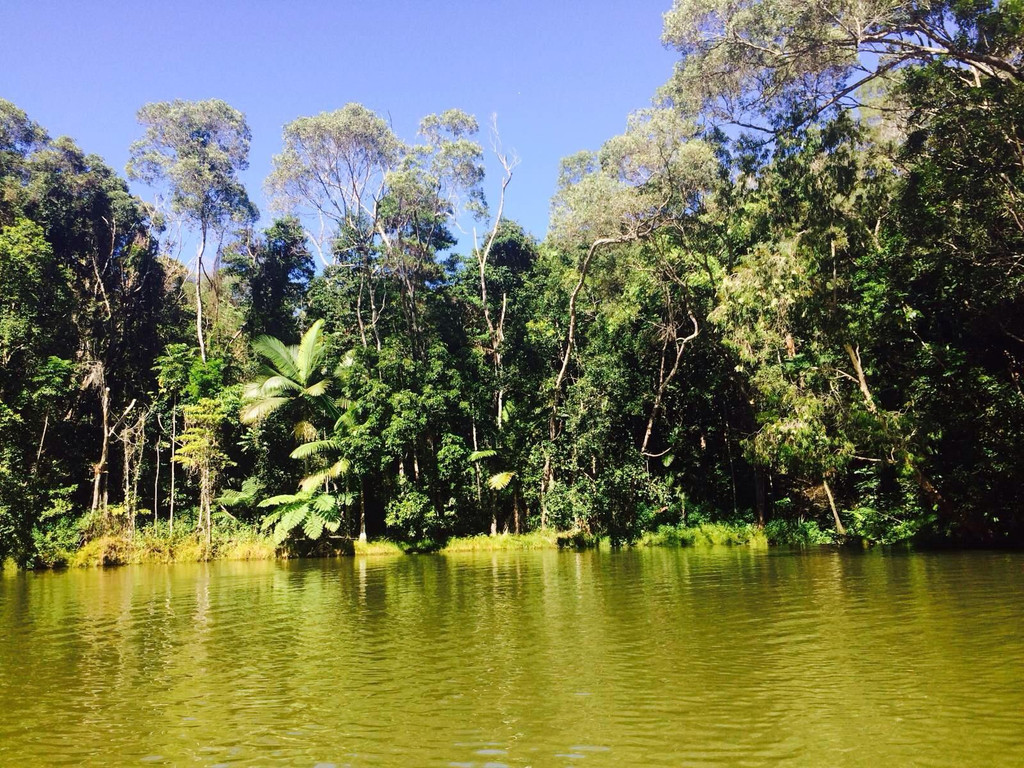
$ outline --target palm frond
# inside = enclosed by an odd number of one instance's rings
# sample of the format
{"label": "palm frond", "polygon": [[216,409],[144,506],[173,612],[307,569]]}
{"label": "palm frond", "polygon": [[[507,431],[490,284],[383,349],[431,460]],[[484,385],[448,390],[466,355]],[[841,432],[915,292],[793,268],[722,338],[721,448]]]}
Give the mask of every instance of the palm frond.
{"label": "palm frond", "polygon": [[307,515],[303,528],[304,534],[311,539],[319,539],[324,530],[324,519],[315,513]]}
{"label": "palm frond", "polygon": [[257,506],[263,508],[288,504],[300,503],[307,500],[308,496],[297,494],[283,494],[268,498],[260,502]]}
{"label": "palm frond", "polygon": [[295,381],[300,381],[300,372],[295,363],[292,349],[275,337],[264,335],[256,338],[252,343],[253,350],[268,361],[278,373],[288,377]]}
{"label": "palm frond", "polygon": [[486,449],[488,450],[480,450],[470,453],[469,458],[470,462],[476,462],[487,458],[491,458],[497,455],[497,450]]}
{"label": "palm frond", "polygon": [[347,473],[351,466],[350,460],[346,458],[341,458],[331,466],[328,470],[332,479]]}
{"label": "palm frond", "polygon": [[263,487],[258,478],[250,477],[244,481],[240,490],[227,489],[215,500],[218,504],[229,507],[240,506],[252,506]]}
{"label": "palm frond", "polygon": [[274,396],[284,392],[302,392],[302,387],[292,379],[282,375],[272,375],[263,380],[260,387],[260,394],[264,396]]}
{"label": "palm frond", "polygon": [[252,424],[263,420],[279,408],[288,403],[291,399],[282,397],[269,397],[246,404],[241,410],[239,417],[241,422],[245,424]]}
{"label": "palm frond", "polygon": [[280,520],[279,527],[285,528],[289,531],[304,520],[309,513],[309,508],[308,503],[303,503],[290,508],[285,511]]}
{"label": "palm frond", "polygon": [[323,397],[326,393],[330,384],[330,379],[322,379],[309,386],[304,390],[303,394],[308,397],[313,398]]}
{"label": "palm frond", "polygon": [[322,360],[325,350],[321,340],[324,319],[318,319],[303,335],[295,355],[295,364],[299,372],[301,381],[308,382]]}
{"label": "palm frond", "polygon": [[301,479],[299,486],[301,492],[308,494],[312,493],[325,483],[330,478],[326,470],[322,470],[313,473]]}
{"label": "palm frond", "polygon": [[494,490],[501,490],[507,487],[516,474],[515,472],[503,472],[492,475],[488,480],[488,486]]}
{"label": "palm frond", "polygon": [[261,378],[245,383],[243,387],[243,400],[253,400],[261,398],[264,396],[262,388],[264,379]]}
{"label": "palm frond", "polygon": [[334,518],[332,513],[337,509],[337,501],[335,497],[329,494],[320,494],[313,499],[311,503],[311,508],[326,519]]}
{"label": "palm frond", "polygon": [[325,439],[304,443],[298,446],[291,452],[290,457],[301,460],[333,450],[338,450],[340,447],[336,440],[332,439]]}
{"label": "palm frond", "polygon": [[308,494],[314,491],[328,480],[334,479],[341,475],[346,473],[350,467],[350,461],[343,458],[327,468],[314,473],[302,479],[299,486],[301,491]]}
{"label": "palm frond", "polygon": [[269,528],[277,523],[283,513],[283,509],[279,509],[278,511],[271,512],[264,516],[260,527],[261,531],[265,531]]}

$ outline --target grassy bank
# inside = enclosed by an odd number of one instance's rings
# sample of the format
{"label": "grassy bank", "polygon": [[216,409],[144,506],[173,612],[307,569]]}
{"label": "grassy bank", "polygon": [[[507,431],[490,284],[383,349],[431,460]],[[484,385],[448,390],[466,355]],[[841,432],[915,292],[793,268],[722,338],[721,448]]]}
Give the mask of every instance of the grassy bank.
{"label": "grassy bank", "polygon": [[764,529],[751,525],[733,525],[717,523],[710,523],[687,527],[663,526],[656,531],[645,533],[636,544],[643,546],[673,546],[696,547],[721,546],[740,546],[767,547],[771,542]]}
{"label": "grassy bank", "polygon": [[[109,534],[94,538],[78,547],[51,551],[36,564],[41,567],[90,567],[154,563],[197,562],[212,560],[266,560],[278,558],[360,556],[401,556],[412,552],[437,551],[443,554],[474,552],[506,552],[610,547],[609,539],[579,532],[561,532],[551,529],[518,534],[480,535],[450,538],[443,547],[404,546],[388,539],[364,541],[337,538],[278,547],[271,538],[252,527],[237,525],[228,530],[218,530],[209,545],[192,531],[171,533],[165,528],[143,528],[133,533]],[[834,543],[834,536],[812,524],[767,525],[763,528],[748,524],[705,523],[692,526],[665,526],[644,534],[630,546],[699,547],[744,546],[761,548],[776,545],[805,545]]]}
{"label": "grassy bank", "polygon": [[506,533],[492,536],[484,534],[473,536],[451,538],[439,552],[444,553],[471,552],[518,551],[558,548],[558,533],[551,529],[519,534],[510,534]]}
{"label": "grassy bank", "polygon": [[407,553],[399,544],[387,539],[376,539],[365,541],[356,540],[352,541],[352,549],[351,553],[344,553],[356,556],[399,556]]}
{"label": "grassy bank", "polygon": [[154,534],[146,529],[133,535],[106,535],[91,540],[51,565],[65,565],[71,567],[84,567],[152,563],[197,562],[217,559],[228,560],[267,560],[281,555],[273,541],[254,530],[233,531],[231,535],[215,537],[208,546],[204,539],[193,534],[174,536]]}
{"label": "grassy bank", "polygon": [[[661,526],[655,531],[645,533],[630,546],[701,547],[735,546],[766,547],[774,545],[809,545],[835,543],[835,538],[829,531],[822,531],[813,523],[768,524],[763,528],[750,524],[705,523],[691,526]],[[452,538],[440,549],[441,553],[511,551],[550,549],[584,549],[610,546],[609,538],[578,532],[560,532],[551,529],[521,534],[482,535]]]}
{"label": "grassy bank", "polygon": [[813,522],[805,523],[774,521],[762,527],[751,524],[705,523],[692,526],[661,526],[655,531],[645,533],[636,543],[642,546],[681,546],[685,547],[738,546],[766,547],[776,545],[811,545],[837,543],[837,539],[831,531],[823,531]]}

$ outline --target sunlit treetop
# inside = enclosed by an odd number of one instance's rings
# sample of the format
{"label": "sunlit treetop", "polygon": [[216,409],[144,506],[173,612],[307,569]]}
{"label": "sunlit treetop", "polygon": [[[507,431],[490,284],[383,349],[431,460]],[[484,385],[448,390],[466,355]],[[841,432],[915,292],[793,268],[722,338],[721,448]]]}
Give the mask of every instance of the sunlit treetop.
{"label": "sunlit treetop", "polygon": [[699,114],[710,123],[729,123],[768,130],[806,121],[829,109],[857,106],[857,90],[871,81],[890,76],[903,67],[937,62],[961,72],[964,83],[975,87],[988,77],[1024,82],[1024,3],[1019,0],[953,0],[944,2],[876,0],[677,0],[665,17],[663,41],[683,56],[661,95],[690,114]]}
{"label": "sunlit treetop", "polygon": [[213,226],[229,222],[243,223],[255,220],[257,213],[237,175],[248,167],[251,132],[243,114],[219,99],[193,102],[178,100],[148,104],[139,110],[138,120],[145,130],[143,137],[131,145],[127,176],[153,184],[165,184],[169,188],[171,206],[174,211],[204,226]]}

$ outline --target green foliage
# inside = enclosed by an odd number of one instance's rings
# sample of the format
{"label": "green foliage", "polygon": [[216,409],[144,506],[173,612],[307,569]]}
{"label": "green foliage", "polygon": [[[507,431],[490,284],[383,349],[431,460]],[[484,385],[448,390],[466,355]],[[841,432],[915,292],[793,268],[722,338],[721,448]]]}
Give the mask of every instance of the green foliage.
{"label": "green foliage", "polygon": [[244,329],[253,339],[264,335],[291,340],[298,335],[298,314],[305,304],[305,294],[314,275],[314,264],[306,242],[306,237],[297,219],[283,218],[275,221],[260,238],[249,232],[224,255],[227,272],[236,278],[233,288],[235,295],[234,300],[242,305],[244,314]]}
{"label": "green foliage", "polygon": [[179,100],[147,104],[138,111],[138,121],[145,129],[144,137],[132,144],[127,171],[129,178],[137,178],[151,184],[164,182],[169,186],[173,208],[203,228],[213,228],[229,221],[244,222],[254,220],[257,214],[236,174],[247,168],[251,133],[242,114],[219,99],[193,102]]}
{"label": "green foliage", "polygon": [[[139,112],[145,135],[132,146],[128,174],[167,189],[171,210],[199,234],[195,273],[158,249],[164,225],[112,170],[67,139],[51,139],[18,108],[0,100],[0,558],[42,564],[213,556],[237,533],[238,553],[315,539],[317,551],[351,547],[329,543],[386,534],[408,547],[492,548],[644,542],[710,545],[942,539],[999,545],[1024,541],[1019,492],[1024,464],[1024,270],[1024,91],[1019,42],[1024,20],[1019,3],[804,3],[677,0],[665,18],[665,38],[683,57],[656,107],[631,115],[622,134],[564,161],[545,243],[501,217],[514,163],[507,155],[497,211],[486,225],[484,155],[475,118],[457,109],[427,116],[413,142],[400,139],[384,118],[357,104],[288,123],[267,187],[277,206],[292,215],[253,232],[254,209],[240,180],[252,138],[242,115],[221,101],[152,103]],[[726,120],[761,138],[717,129]],[[454,235],[476,223],[471,246]],[[260,523],[271,539],[246,529],[246,520]]]}
{"label": "green foliage", "polygon": [[414,487],[410,487],[408,483],[400,483],[398,492],[388,505],[385,520],[386,524],[402,538],[410,541],[436,540],[438,533],[443,530],[443,519],[435,508],[426,494]]}
{"label": "green foliage", "polygon": [[273,528],[272,536],[275,543],[279,545],[284,542],[295,528],[301,526],[303,534],[310,539],[318,539],[326,532],[336,532],[340,526],[342,509],[350,499],[329,494],[303,491],[299,493],[274,496],[260,502],[259,507],[272,510],[265,515],[261,527],[263,531]]}

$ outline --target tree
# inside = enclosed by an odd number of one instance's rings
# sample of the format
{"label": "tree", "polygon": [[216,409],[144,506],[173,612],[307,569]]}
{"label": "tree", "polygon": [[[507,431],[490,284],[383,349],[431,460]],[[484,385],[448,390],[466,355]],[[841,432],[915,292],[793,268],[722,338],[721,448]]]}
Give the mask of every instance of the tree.
{"label": "tree", "polygon": [[231,224],[246,224],[256,219],[257,213],[237,175],[247,168],[251,133],[243,115],[222,101],[214,99],[196,102],[179,100],[147,104],[138,111],[138,120],[145,128],[144,136],[131,146],[127,171],[129,178],[138,179],[150,184],[163,184],[169,189],[171,210],[198,230],[199,241],[197,246],[195,265],[196,334],[201,357],[206,362],[207,348],[204,337],[202,281],[207,275],[203,260],[210,238]]}
{"label": "tree", "polygon": [[252,338],[265,335],[281,338],[293,338],[298,335],[298,314],[305,304],[305,295],[314,273],[314,264],[306,244],[306,238],[298,221],[292,217],[276,221],[258,238],[249,233],[225,254],[225,260],[228,272],[239,279],[238,298],[244,309],[244,330]]}
{"label": "tree", "polygon": [[383,119],[361,105],[351,103],[338,110],[299,118],[285,126],[283,131],[284,149],[273,160],[274,168],[266,183],[277,205],[289,211],[301,210],[317,220],[307,231],[318,250],[322,262],[326,267],[335,260],[330,243],[337,238],[364,258],[369,257],[375,232],[379,204],[386,186],[385,175],[397,166],[405,148]]}
{"label": "tree", "polygon": [[482,149],[472,138],[479,128],[474,118],[456,109],[425,117],[419,128],[425,143],[411,146],[400,141],[380,117],[359,104],[350,104],[337,111],[299,119],[284,127],[284,151],[274,158],[274,169],[266,184],[279,206],[317,224],[307,228],[324,264],[341,265],[358,274],[354,313],[362,346],[381,348],[380,324],[387,302],[386,281],[394,288],[414,356],[424,355],[423,320],[423,284],[440,276],[435,253],[454,244],[449,227],[464,209],[478,216],[484,211]]}
{"label": "tree", "polygon": [[1020,44],[1024,23],[1024,9],[1019,4],[985,0],[978,2],[941,1],[857,0],[754,0],[739,3],[728,0],[676,0],[665,18],[663,41],[683,56],[664,93],[688,114],[700,114],[713,122],[723,120],[764,130],[809,120],[833,106],[857,106],[860,89],[905,67],[935,62],[949,68],[961,80],[977,87],[986,77],[1024,82],[1024,49]]}
{"label": "tree", "polygon": [[212,505],[221,474],[230,462],[222,446],[220,432],[225,419],[225,414],[221,403],[212,398],[201,398],[198,402],[184,406],[184,429],[179,439],[180,444],[175,459],[197,477],[199,486],[198,530],[204,531],[207,547],[211,545],[212,527]]}
{"label": "tree", "polygon": [[[567,306],[565,340],[552,387],[549,438],[553,442],[561,431],[560,403],[577,338],[578,304],[595,257],[604,249],[650,239],[663,229],[683,227],[699,208],[703,193],[713,187],[718,177],[718,167],[712,145],[697,137],[693,126],[668,109],[640,111],[631,117],[625,133],[606,142],[599,153],[581,153],[563,161],[558,193],[553,204],[551,240],[555,247],[575,260]],[[551,484],[552,470],[549,456],[546,460],[542,489]]]}
{"label": "tree", "polygon": [[329,393],[332,377],[324,371],[326,349],[322,339],[324,320],[317,320],[304,334],[299,344],[290,347],[274,337],[263,336],[253,341],[253,348],[266,362],[261,368],[258,378],[246,385],[244,396],[246,403],[241,412],[242,423],[256,423],[283,407],[301,404],[303,412],[295,427],[296,438],[307,440],[315,438],[318,429],[308,420],[324,414],[333,420],[342,415]]}

